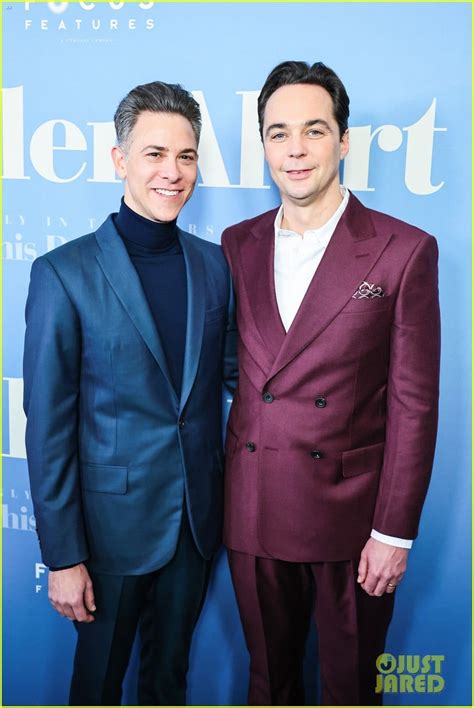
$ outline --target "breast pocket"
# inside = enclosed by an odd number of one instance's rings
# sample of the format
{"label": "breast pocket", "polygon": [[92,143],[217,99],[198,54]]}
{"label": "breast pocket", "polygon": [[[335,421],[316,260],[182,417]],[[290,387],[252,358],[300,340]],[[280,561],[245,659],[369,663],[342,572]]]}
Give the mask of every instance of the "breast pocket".
{"label": "breast pocket", "polygon": [[381,297],[361,298],[351,298],[349,301],[341,311],[341,314],[355,314],[370,313],[383,312],[391,309],[393,304],[393,296],[389,295],[386,295]]}

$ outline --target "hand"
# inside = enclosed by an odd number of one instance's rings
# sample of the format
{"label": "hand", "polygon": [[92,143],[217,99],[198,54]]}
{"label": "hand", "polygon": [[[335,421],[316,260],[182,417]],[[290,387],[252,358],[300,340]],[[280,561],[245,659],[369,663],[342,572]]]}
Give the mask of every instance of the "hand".
{"label": "hand", "polygon": [[51,603],[59,614],[70,619],[88,623],[94,621],[94,616],[90,613],[96,610],[92,582],[85,565],[81,563],[71,568],[49,572],[48,585],[48,596]]}
{"label": "hand", "polygon": [[381,542],[373,538],[369,538],[362,551],[358,569],[358,576],[357,581],[370,596],[381,596],[385,593],[392,593],[401,580],[406,570],[408,550]]}

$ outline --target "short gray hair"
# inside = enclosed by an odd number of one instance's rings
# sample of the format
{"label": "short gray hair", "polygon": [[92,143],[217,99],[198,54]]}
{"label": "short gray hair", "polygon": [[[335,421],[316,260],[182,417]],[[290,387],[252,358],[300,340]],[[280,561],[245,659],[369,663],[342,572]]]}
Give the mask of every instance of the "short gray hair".
{"label": "short gray hair", "polygon": [[146,84],[137,86],[128,93],[121,101],[114,115],[114,121],[117,138],[117,144],[124,150],[128,149],[131,134],[140,114],[145,111],[159,113],[172,113],[181,115],[189,121],[197,141],[199,143],[202,121],[199,105],[192,95],[178,84],[170,84],[158,81],[154,81]]}

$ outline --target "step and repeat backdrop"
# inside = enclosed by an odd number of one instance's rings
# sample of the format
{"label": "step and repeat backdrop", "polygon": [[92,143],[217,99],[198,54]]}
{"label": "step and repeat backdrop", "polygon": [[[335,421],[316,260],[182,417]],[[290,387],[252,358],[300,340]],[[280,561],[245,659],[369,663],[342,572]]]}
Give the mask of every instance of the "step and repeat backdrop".
{"label": "step and repeat backdrop", "polygon": [[[32,261],[38,256],[93,229],[118,208],[123,187],[114,174],[109,152],[114,140],[112,117],[119,100],[135,85],[157,79],[184,84],[202,105],[203,126],[198,187],[179,219],[181,227],[218,244],[224,227],[278,205],[278,196],[267,171],[258,134],[256,104],[259,90],[271,67],[286,59],[320,60],[337,70],[351,97],[351,151],[342,169],[342,180],[366,205],[394,215],[437,236],[440,250],[440,283],[443,329],[440,423],[434,472],[418,538],[410,555],[409,570],[399,590],[386,650],[394,656],[384,703],[391,705],[470,705],[470,330],[470,47],[471,7],[469,3],[305,3],[3,2],[3,246],[3,531],[3,703],[7,705],[63,705],[67,700],[75,633],[71,624],[51,610],[47,595],[47,573],[39,553],[25,457],[22,366],[25,303]],[[216,560],[206,604],[193,641],[188,696],[189,704],[236,705],[246,702],[248,661],[225,557],[221,551]],[[307,654],[308,702],[316,702],[316,639],[311,634]],[[135,658],[127,676],[124,702],[135,704]]]}

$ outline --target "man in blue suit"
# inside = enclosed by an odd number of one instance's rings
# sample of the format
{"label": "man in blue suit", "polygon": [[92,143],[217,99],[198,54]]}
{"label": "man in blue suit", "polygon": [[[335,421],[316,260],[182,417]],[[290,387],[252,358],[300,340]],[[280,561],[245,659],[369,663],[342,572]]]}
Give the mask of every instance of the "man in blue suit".
{"label": "man in blue suit", "polygon": [[119,212],[110,216],[99,229],[38,258],[33,264],[27,306],[24,369],[27,455],[42,560],[49,568],[49,599],[58,612],[76,623],[77,642],[69,705],[120,705],[123,679],[138,626],[142,638],[137,700],[142,705],[183,705],[186,699],[186,677],[192,633],[205,598],[211,557],[221,542],[222,490],[222,381],[233,391],[236,381],[236,343],[231,280],[220,248],[181,230],[175,221],[193,191],[197,176],[197,153],[201,124],[200,108],[192,96],[179,86],[156,82],[134,88],[121,102],[115,114],[117,145],[111,154],[118,174],[124,181],[124,196]]}

